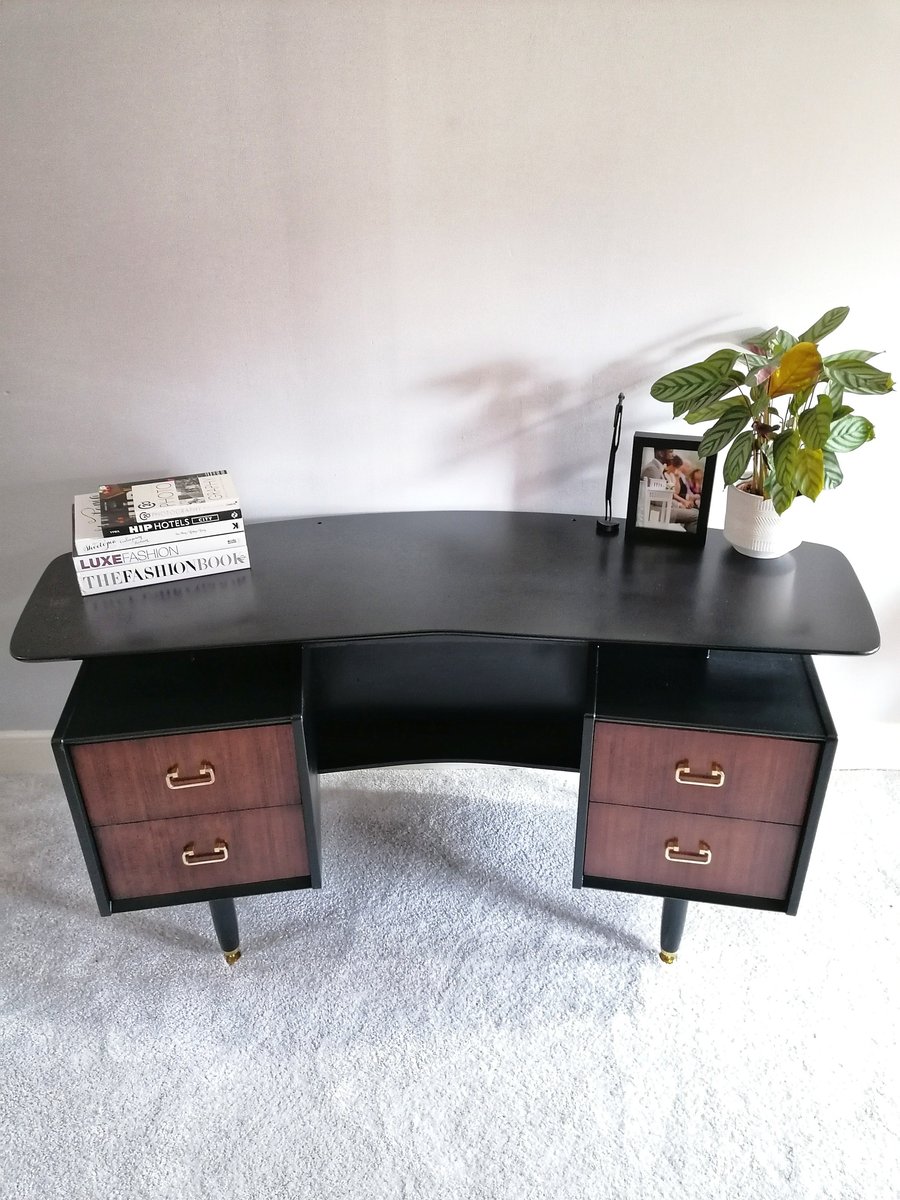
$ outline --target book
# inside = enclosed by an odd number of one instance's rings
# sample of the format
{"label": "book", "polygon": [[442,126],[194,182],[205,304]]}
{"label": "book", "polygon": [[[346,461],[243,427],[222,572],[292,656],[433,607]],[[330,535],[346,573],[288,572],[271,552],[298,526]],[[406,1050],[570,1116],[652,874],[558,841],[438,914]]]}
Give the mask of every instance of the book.
{"label": "book", "polygon": [[199,513],[189,516],[176,516],[137,522],[133,524],[124,524],[117,527],[101,526],[101,532],[104,537],[113,540],[120,537],[125,537],[144,532],[164,532],[184,528],[194,529],[194,536],[198,536],[198,530],[208,528],[212,532],[225,532],[229,523],[243,518],[240,507],[230,509]]}
{"label": "book", "polygon": [[165,542],[133,547],[114,545],[112,549],[83,554],[73,554],[73,560],[77,573],[97,572],[114,568],[144,566],[157,562],[208,555],[225,550],[246,550],[246,535],[241,532],[237,533],[187,539],[173,542]]}
{"label": "book", "polygon": [[[172,542],[185,539],[194,540],[201,536],[213,536],[244,533],[244,522],[239,510],[236,518],[230,515],[223,521],[206,514],[156,523],[148,522],[136,526],[134,532],[119,528],[113,537],[106,537],[103,533],[100,521],[99,495],[94,493],[74,497],[73,509],[73,554],[101,553],[107,550]],[[158,524],[159,528],[149,527]]]}
{"label": "book", "polygon": [[127,483],[103,483],[98,489],[101,526],[105,534],[120,528],[160,519],[190,516],[199,513],[213,513],[240,507],[240,500],[228,471],[221,470],[166,478],[144,480]]}
{"label": "book", "polygon": [[85,596],[165,582],[169,583],[227,572],[244,570],[251,566],[246,546],[232,549],[198,553],[193,555],[133,566],[114,566],[97,570],[75,571],[80,593]]}

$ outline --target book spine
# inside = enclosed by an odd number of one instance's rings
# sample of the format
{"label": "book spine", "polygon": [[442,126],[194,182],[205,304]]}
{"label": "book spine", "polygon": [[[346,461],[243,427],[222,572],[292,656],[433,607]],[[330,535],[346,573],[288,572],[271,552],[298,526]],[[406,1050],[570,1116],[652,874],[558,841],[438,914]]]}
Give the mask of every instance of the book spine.
{"label": "book spine", "polygon": [[177,542],[164,542],[146,546],[130,547],[121,547],[117,544],[110,550],[81,555],[73,555],[73,561],[77,572],[82,574],[126,567],[142,567],[153,563],[200,556],[227,550],[246,550],[246,536],[242,533],[187,539]]}
{"label": "book spine", "polygon": [[72,513],[73,536],[72,540],[73,552],[77,554],[87,554],[130,546],[142,546],[185,539],[194,541],[197,537],[229,533],[235,534],[244,532],[244,520],[240,518],[223,523],[209,523],[204,520],[180,522],[175,528],[152,531],[143,529],[133,534],[121,534],[114,538],[105,538],[102,533],[99,516],[99,502],[96,494],[75,496]]}
{"label": "book spine", "polygon": [[[127,524],[119,527],[108,527],[101,524],[102,537],[113,539],[129,535],[152,532],[163,532],[192,527],[197,537],[201,528],[206,528],[211,533],[225,532],[225,524],[242,518],[241,508],[226,509],[199,513],[195,510],[187,517],[170,517]],[[223,528],[215,528],[218,523]]]}
{"label": "book spine", "polygon": [[250,567],[249,556],[244,548],[182,558],[135,567],[120,567],[97,571],[75,572],[80,592],[85,596],[167,582],[174,583],[204,576],[246,569]]}
{"label": "book spine", "polygon": [[115,536],[118,530],[124,528],[133,530],[153,521],[173,519],[208,514],[218,515],[241,507],[238,497],[229,496],[217,500],[180,504],[161,504],[150,507],[138,507],[133,516],[120,512],[111,514],[105,511],[101,503],[100,522],[103,533],[108,536]]}

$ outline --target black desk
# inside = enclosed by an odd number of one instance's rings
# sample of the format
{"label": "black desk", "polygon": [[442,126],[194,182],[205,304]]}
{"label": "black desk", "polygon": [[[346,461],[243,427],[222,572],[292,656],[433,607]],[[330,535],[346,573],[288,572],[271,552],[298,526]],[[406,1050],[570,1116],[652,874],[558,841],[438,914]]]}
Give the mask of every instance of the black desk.
{"label": "black desk", "polygon": [[[835,733],[809,655],[871,653],[880,643],[872,611],[846,558],[831,548],[806,543],[784,559],[759,563],[736,554],[714,530],[702,551],[597,538],[594,517],[500,512],[432,512],[339,516],[251,525],[247,532],[252,570],[82,598],[68,555],[53,560],[36,587],[13,634],[11,653],[22,661],[85,660],[54,737],[54,746],[101,912],[209,899],[224,949],[236,954],[235,895],[320,884],[316,777],[323,771],[415,761],[484,761],[577,770],[582,773],[574,883],[664,896],[663,955],[673,958],[688,898],[795,912],[834,751]],[[201,737],[212,738],[223,763],[235,754],[231,784],[213,784],[197,765],[207,760]],[[295,839],[300,849],[277,863],[238,853],[241,838],[264,847]],[[185,839],[177,871],[162,860],[142,875],[144,857],[168,854]],[[262,778],[276,759],[282,776],[242,793],[234,778]],[[185,762],[165,786],[165,756]],[[640,843],[647,846],[648,864],[623,851]],[[134,763],[167,788],[154,794]],[[637,761],[655,764],[648,779],[634,769]],[[727,785],[719,782],[720,758],[728,758]],[[746,866],[765,856],[768,874]],[[230,850],[218,833],[232,822]]]}

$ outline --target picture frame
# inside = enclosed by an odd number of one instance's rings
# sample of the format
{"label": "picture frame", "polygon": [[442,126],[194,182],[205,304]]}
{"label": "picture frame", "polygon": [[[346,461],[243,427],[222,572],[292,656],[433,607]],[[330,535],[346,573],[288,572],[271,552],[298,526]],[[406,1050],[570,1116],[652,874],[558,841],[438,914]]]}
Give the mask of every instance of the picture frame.
{"label": "picture frame", "polygon": [[686,549],[699,549],[705,544],[716,459],[715,455],[699,457],[700,438],[677,434],[637,432],[634,436],[629,482],[629,496],[624,537],[630,541],[681,546]]}

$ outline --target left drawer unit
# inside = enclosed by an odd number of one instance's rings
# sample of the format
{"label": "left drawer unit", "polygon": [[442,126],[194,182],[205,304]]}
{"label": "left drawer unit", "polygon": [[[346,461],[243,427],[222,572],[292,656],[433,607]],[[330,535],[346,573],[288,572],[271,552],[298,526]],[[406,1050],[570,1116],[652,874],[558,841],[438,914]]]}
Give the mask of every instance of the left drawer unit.
{"label": "left drawer unit", "polygon": [[301,703],[301,650],[296,645],[96,659],[83,663],[53,737],[53,748],[100,910],[105,913],[320,885],[316,781],[308,768]]}

